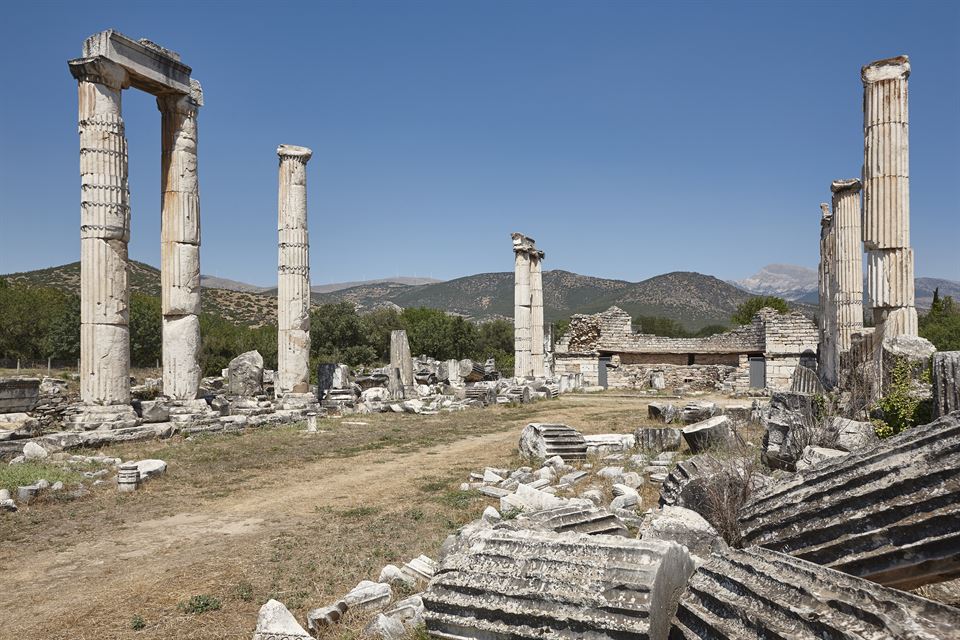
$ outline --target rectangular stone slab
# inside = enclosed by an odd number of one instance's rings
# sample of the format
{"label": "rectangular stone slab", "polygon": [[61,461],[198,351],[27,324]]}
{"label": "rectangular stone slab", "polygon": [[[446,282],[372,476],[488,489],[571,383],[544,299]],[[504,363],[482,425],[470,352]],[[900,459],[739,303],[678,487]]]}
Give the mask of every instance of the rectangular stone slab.
{"label": "rectangular stone slab", "polygon": [[113,30],[107,30],[88,37],[83,46],[83,57],[102,56],[124,67],[130,75],[130,81],[132,86],[156,95],[166,93],[189,94],[191,68],[181,62],[178,55],[161,47],[145,45]]}

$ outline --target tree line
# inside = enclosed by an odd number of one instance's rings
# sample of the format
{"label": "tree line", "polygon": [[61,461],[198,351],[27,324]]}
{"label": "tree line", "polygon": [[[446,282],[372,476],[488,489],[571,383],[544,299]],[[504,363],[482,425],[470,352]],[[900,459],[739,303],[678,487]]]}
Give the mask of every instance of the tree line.
{"label": "tree line", "polygon": [[[512,375],[514,346],[513,323],[504,319],[478,323],[432,308],[383,308],[360,314],[351,302],[324,304],[311,311],[311,361],[313,370],[318,362],[340,362],[355,366],[373,366],[389,362],[390,332],[405,328],[413,355],[425,354],[441,360],[470,358],[481,362],[492,356],[503,374]],[[45,361],[48,357],[61,362],[75,362],[80,352],[80,297],[54,288],[12,284],[0,278],[0,358]],[[201,339],[200,362],[204,375],[217,375],[237,354],[256,349],[264,358],[266,368],[277,368],[277,327],[271,324],[255,327],[239,325],[212,313],[200,315]],[[129,316],[131,364],[137,367],[154,367],[162,358],[162,322],[160,298],[134,292],[130,297]],[[960,350],[960,307],[949,297],[935,293],[931,311],[920,316],[920,335],[930,340],[939,350]],[[672,319],[640,315],[634,319],[635,326],[644,332],[669,337],[694,337],[710,335],[727,329],[717,324],[692,333]],[[781,300],[763,296],[745,301],[731,320],[735,323],[750,319],[761,306],[771,306],[783,312],[788,306]],[[559,340],[569,324],[568,319],[553,322],[554,338]]]}

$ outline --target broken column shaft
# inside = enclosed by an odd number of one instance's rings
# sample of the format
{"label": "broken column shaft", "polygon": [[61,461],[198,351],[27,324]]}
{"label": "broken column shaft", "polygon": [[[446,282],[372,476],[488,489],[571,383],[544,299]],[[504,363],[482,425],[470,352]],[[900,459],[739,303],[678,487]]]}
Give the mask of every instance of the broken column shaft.
{"label": "broken column shaft", "polygon": [[531,353],[532,349],[531,336],[530,279],[530,257],[526,243],[526,238],[519,234],[513,234],[515,258],[515,282],[514,331],[515,348],[514,371],[515,377],[528,377],[532,375]]}
{"label": "broken column shaft", "polygon": [[861,74],[864,91],[863,239],[868,258],[868,292],[876,334],[881,339],[901,335],[917,336],[917,314],[914,305],[914,255],[910,247],[909,214],[908,79],[911,67],[906,55],[874,62],[863,67]]}
{"label": "broken column shaft", "polygon": [[171,94],[158,97],[157,104],[162,115],[161,206],[161,299],[163,319],[163,392],[173,400],[191,400],[197,397],[201,375],[199,364],[200,340],[199,314],[201,310],[199,249],[200,245],[200,214],[197,163],[197,115],[203,99],[199,84],[195,82],[190,95]]}
{"label": "broken column shaft", "polygon": [[862,453],[855,453],[824,463],[816,469],[796,474],[751,497],[740,511],[739,521],[745,545],[759,545],[899,589],[908,589],[960,576],[960,438],[960,413],[955,412],[926,425],[913,427]]}
{"label": "broken column shaft", "polygon": [[307,185],[306,166],[313,153],[309,148],[281,144],[277,150],[279,160],[278,221],[278,374],[276,393],[278,397],[288,393],[309,393],[310,357],[310,295],[309,244],[307,222]]}
{"label": "broken column shaft", "polygon": [[127,269],[130,215],[128,181],[128,156],[121,106],[121,90],[130,84],[126,71],[115,63],[100,56],[71,61],[68,68],[79,83],[79,120],[81,187],[81,332],[80,392],[83,403],[90,405],[130,405],[130,362],[128,312],[129,295]]}
{"label": "broken column shaft", "polygon": [[833,223],[835,237],[833,274],[836,284],[834,295],[834,309],[836,320],[837,339],[836,343],[839,354],[850,350],[852,333],[861,331],[863,327],[863,254],[861,242],[862,233],[860,197],[861,183],[856,179],[834,181],[831,186],[832,193]]}
{"label": "broken column shaft", "polygon": [[836,297],[836,280],[834,271],[836,248],[836,231],[834,214],[826,203],[821,203],[820,259],[818,279],[819,291],[819,362],[822,377],[827,385],[834,385],[837,381],[838,357],[836,315],[835,311]]}

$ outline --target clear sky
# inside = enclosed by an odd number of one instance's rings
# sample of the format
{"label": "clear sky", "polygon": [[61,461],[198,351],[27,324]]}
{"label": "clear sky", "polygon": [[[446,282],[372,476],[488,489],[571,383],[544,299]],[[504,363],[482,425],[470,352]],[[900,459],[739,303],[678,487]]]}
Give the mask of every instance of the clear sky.
{"label": "clear sky", "polygon": [[[531,234],[547,253],[546,267],[635,281],[675,269],[740,279],[773,262],[816,266],[821,202],[829,199],[830,180],[859,176],[862,158],[861,64],[903,53],[910,55],[911,226],[917,275],[960,279],[960,2],[827,2],[693,3],[499,1],[378,2],[361,1],[320,3],[14,2],[4,4],[0,43],[6,71],[0,112],[0,272],[30,270],[79,259],[79,176],[76,86],[65,61],[80,55],[83,38],[108,27],[177,50],[203,85],[206,102],[199,119],[203,273],[266,285],[276,283],[277,144],[309,145],[315,152],[308,168],[313,283],[412,275],[446,278],[512,268],[509,232]],[[160,116],[153,97],[131,89],[123,94],[132,194],[132,258],[159,265]]]}

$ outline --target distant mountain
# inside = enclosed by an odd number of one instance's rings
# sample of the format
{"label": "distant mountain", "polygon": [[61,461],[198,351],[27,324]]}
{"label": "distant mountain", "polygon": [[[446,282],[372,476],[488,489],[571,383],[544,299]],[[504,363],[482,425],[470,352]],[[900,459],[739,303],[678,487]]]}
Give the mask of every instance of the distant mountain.
{"label": "distant mountain", "polygon": [[[550,270],[543,273],[544,314],[547,321],[564,318],[576,313],[595,313],[616,305],[634,315],[662,316],[676,320],[688,329],[697,329],[708,324],[726,324],[738,305],[751,295],[711,276],[689,272],[676,272],[655,277],[638,283],[585,276],[561,270]],[[511,318],[513,313],[513,272],[500,272],[474,275],[443,282],[416,286],[405,286],[394,284],[364,285],[326,294],[314,295],[314,300],[321,303],[347,300],[363,308],[373,308],[388,302],[403,307],[423,306],[442,309],[474,319]]]}
{"label": "distant mountain", "polygon": [[269,290],[271,287],[264,287],[215,276],[201,275],[201,286],[205,288],[211,288],[222,289],[243,292],[258,293]]}
{"label": "distant mountain", "polygon": [[319,285],[313,285],[310,290],[314,293],[329,293],[359,286],[392,283],[415,286],[416,285],[429,284],[443,282],[442,280],[432,278],[401,276],[396,277],[372,280],[323,284]]}
{"label": "distant mountain", "polygon": [[[815,270],[800,266],[792,265],[772,264],[763,268],[756,274],[746,279],[733,282],[738,287],[756,295],[775,295],[797,304],[798,306],[807,305],[815,306],[819,304],[818,274]],[[951,296],[956,300],[960,300],[960,282],[943,279],[922,277],[915,279],[915,303],[919,309],[929,309],[935,288],[939,288],[941,296]],[[864,287],[865,305],[867,296],[866,281]]]}
{"label": "distant mountain", "polygon": [[784,264],[771,264],[764,267],[754,275],[731,283],[750,293],[757,295],[774,295],[789,301],[808,301],[813,293],[815,303],[818,293],[818,274],[816,270],[801,266]]}

